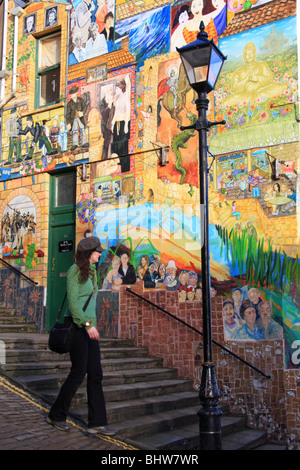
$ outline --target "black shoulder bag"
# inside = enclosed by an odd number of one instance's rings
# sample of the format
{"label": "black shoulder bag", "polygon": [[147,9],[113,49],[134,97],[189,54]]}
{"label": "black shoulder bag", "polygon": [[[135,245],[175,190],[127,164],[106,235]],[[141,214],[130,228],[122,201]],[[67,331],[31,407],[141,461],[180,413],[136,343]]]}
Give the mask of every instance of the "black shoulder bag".
{"label": "black shoulder bag", "polygon": [[[72,317],[65,317],[63,323],[59,322],[65,300],[68,294],[66,293],[59,311],[57,319],[55,323],[51,329],[49,335],[48,346],[50,350],[57,353],[62,354],[70,352],[72,346],[73,338],[73,333],[76,327],[73,321]],[[92,292],[84,305],[83,310],[85,311],[87,307],[92,296],[93,292]]]}

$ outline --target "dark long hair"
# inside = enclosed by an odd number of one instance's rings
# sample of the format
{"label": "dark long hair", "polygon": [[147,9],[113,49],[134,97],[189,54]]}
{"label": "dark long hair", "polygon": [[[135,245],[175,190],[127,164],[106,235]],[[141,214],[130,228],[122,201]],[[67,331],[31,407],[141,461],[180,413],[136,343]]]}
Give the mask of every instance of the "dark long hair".
{"label": "dark long hair", "polygon": [[79,282],[82,283],[86,282],[88,280],[90,272],[90,264],[89,260],[92,253],[93,253],[93,249],[88,251],[80,252],[76,252],[75,257],[75,261],[78,267],[80,273],[79,276]]}
{"label": "dark long hair", "polygon": [[204,0],[203,5],[204,5],[202,11],[202,15],[205,15],[210,13],[216,10],[216,9],[212,3],[212,0]]}

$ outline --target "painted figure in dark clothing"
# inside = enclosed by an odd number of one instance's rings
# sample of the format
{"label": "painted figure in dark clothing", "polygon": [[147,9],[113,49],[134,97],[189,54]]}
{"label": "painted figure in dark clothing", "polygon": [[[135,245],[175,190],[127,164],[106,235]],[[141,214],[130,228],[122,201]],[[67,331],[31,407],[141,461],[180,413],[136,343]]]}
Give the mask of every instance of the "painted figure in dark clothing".
{"label": "painted figure in dark clothing", "polygon": [[123,78],[116,85],[115,107],[115,111],[113,121],[113,142],[111,148],[111,152],[116,154],[120,157],[121,171],[125,172],[130,170],[130,160],[128,148],[128,144],[130,131],[129,127],[130,123],[130,100],[128,94],[126,82]]}
{"label": "painted figure in dark clothing", "polygon": [[32,116],[27,116],[27,125],[25,129],[18,132],[22,135],[26,135],[28,133],[32,134],[33,139],[30,146],[29,151],[25,159],[26,160],[32,160],[33,154],[38,142],[45,146],[48,155],[52,155],[56,153],[53,149],[47,137],[42,133],[42,129],[39,123],[34,123]]}
{"label": "painted figure in dark clothing", "polygon": [[113,137],[112,126],[112,122],[115,110],[114,104],[109,105],[104,97],[100,103],[100,111],[102,119],[101,120],[101,129],[104,141],[103,145],[102,154],[102,160],[106,160],[109,158],[111,151],[112,135]]}

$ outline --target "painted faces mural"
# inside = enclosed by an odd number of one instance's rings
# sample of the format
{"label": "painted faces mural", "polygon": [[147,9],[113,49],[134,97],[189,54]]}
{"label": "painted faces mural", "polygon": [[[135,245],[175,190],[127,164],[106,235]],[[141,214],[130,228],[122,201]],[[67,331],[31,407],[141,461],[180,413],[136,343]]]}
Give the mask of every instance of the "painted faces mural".
{"label": "painted faces mural", "polygon": [[172,8],[172,18],[171,47],[171,51],[176,51],[176,47],[181,47],[188,44],[197,39],[197,34],[199,31],[200,22],[203,21],[209,39],[214,39],[215,43],[218,43],[218,37],[225,29],[227,25],[227,12],[226,3],[222,0],[193,0],[177,7]]}
{"label": "painted faces mural", "polygon": [[70,13],[70,38],[69,65],[71,65],[102,55],[112,51],[114,46],[114,39],[115,35],[114,28],[114,22],[115,4],[114,0],[74,0],[72,3],[72,9]]}

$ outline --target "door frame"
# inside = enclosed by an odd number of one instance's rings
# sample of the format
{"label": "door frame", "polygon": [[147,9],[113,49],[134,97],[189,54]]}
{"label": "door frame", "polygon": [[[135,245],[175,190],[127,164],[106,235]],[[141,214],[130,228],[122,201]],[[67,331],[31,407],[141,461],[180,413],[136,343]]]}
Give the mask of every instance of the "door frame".
{"label": "door frame", "polygon": [[[56,192],[55,177],[60,176],[74,170],[75,176],[75,188],[76,186],[76,167],[70,169],[66,169],[49,173],[50,179],[49,210],[49,222],[48,245],[48,258],[47,281],[47,292],[46,315],[46,329],[49,330],[55,321],[66,290],[66,277],[61,277],[59,284],[59,292],[54,296],[52,292],[54,288],[53,269],[53,261],[58,250],[57,246],[55,246],[55,238],[53,235],[53,231],[57,228],[63,229],[64,227],[72,232],[73,245],[70,255],[74,259],[75,247],[76,203],[76,189],[75,192],[75,199],[73,204],[68,204],[64,206],[56,207],[55,204],[55,196]],[[71,265],[69,262],[65,267],[65,271],[67,271]],[[57,277],[59,274],[57,271]]]}

